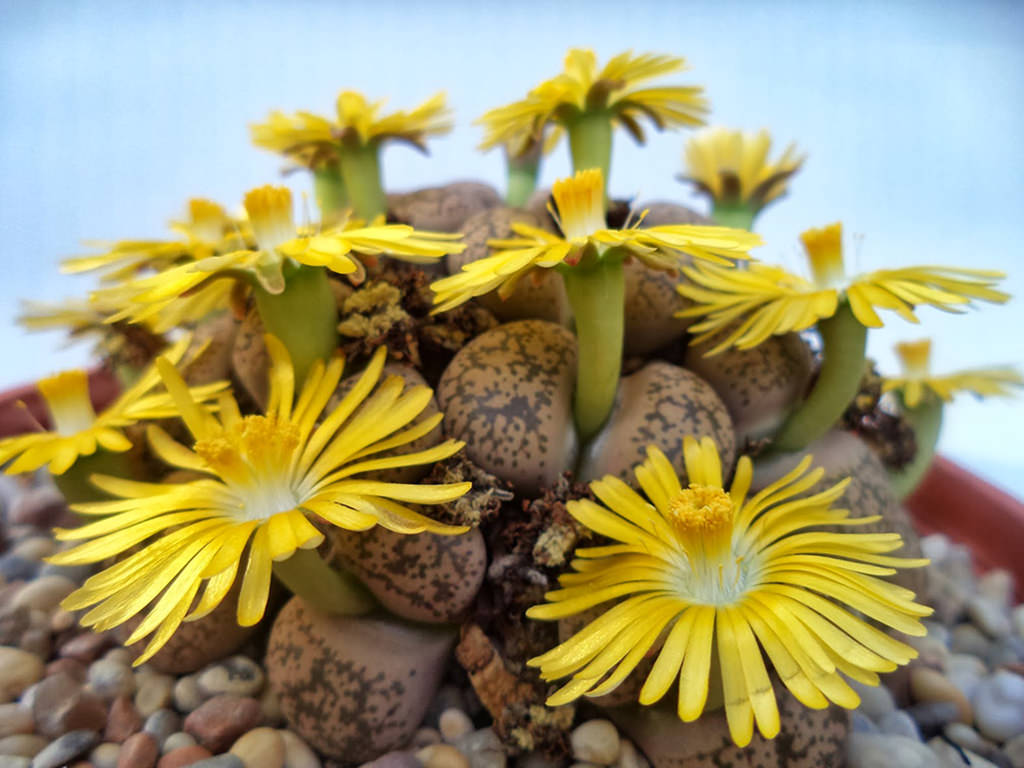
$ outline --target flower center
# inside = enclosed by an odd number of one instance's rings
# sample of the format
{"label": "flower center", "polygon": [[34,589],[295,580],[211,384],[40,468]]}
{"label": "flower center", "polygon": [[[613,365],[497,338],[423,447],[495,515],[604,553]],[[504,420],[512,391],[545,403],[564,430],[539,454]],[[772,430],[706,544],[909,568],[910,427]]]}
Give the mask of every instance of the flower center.
{"label": "flower center", "polygon": [[72,370],[38,381],[37,386],[46,401],[53,423],[54,431],[63,436],[70,436],[87,430],[93,426],[96,420],[96,415],[91,403],[88,387],[88,376],[83,370]]}
{"label": "flower center", "polygon": [[246,520],[262,520],[278,513],[294,509],[301,501],[293,486],[291,468],[293,456],[300,442],[297,426],[289,422],[279,422],[276,418],[259,415],[249,415],[217,437],[197,441],[194,450],[229,487],[241,501],[241,517]]}
{"label": "flower center", "polygon": [[263,251],[271,251],[283,243],[296,237],[296,230],[293,218],[292,198],[290,190],[284,187],[275,187],[267,185],[250,191],[245,198],[244,204],[259,248]]}
{"label": "flower center", "polygon": [[841,238],[841,224],[837,222],[824,228],[807,230],[801,236],[808,258],[815,284],[822,289],[834,288],[841,289],[845,282]]}
{"label": "flower center", "polygon": [[716,605],[732,603],[743,593],[746,583],[746,571],[742,557],[734,556],[732,546],[733,520],[733,505],[731,497],[723,489],[693,484],[680,492],[669,504],[666,518],[676,533],[689,565],[689,569],[681,573],[678,586],[684,599],[694,603]]}
{"label": "flower center", "polygon": [[584,240],[597,231],[606,229],[604,209],[603,176],[600,169],[592,169],[578,172],[572,177],[556,181],[551,191],[557,208],[557,218],[560,229],[567,240]]}
{"label": "flower center", "polygon": [[927,378],[929,374],[930,347],[931,343],[929,338],[917,341],[900,343],[896,345],[896,350],[907,378]]}
{"label": "flower center", "polygon": [[189,201],[190,232],[194,239],[202,243],[211,245],[219,243],[224,234],[227,218],[224,210],[220,205],[208,200],[197,198]]}

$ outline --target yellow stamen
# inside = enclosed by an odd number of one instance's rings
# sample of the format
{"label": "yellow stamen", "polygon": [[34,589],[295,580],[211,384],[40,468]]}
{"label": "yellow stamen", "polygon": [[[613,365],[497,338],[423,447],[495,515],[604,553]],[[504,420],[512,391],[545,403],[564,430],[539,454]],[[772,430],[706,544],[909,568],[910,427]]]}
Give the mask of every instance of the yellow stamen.
{"label": "yellow stamen", "polygon": [[254,236],[261,250],[269,251],[281,244],[296,237],[296,230],[293,217],[292,196],[288,188],[267,185],[250,191],[246,194],[244,204],[250,220]]}
{"label": "yellow stamen", "polygon": [[837,222],[819,229],[810,229],[802,233],[800,237],[807,253],[815,283],[820,288],[834,288],[841,287],[845,277],[844,273],[841,238],[841,223]]}
{"label": "yellow stamen", "polygon": [[929,364],[931,343],[930,339],[923,339],[918,341],[898,343],[895,348],[902,364],[904,374],[908,377],[916,377],[927,378],[929,374]]}
{"label": "yellow stamen", "polygon": [[71,435],[86,430],[94,424],[96,417],[90,398],[88,386],[88,377],[85,371],[79,370],[64,371],[52,377],[40,380],[37,386],[47,403],[55,431],[62,435]]}
{"label": "yellow stamen", "polygon": [[603,175],[600,169],[589,169],[577,172],[574,176],[556,181],[552,189],[552,195],[556,203],[558,224],[567,240],[583,239],[607,227],[604,215]]}
{"label": "yellow stamen", "polygon": [[712,534],[732,526],[733,506],[730,496],[723,489],[691,484],[688,488],[681,491],[669,504],[669,518],[678,532],[687,535]]}

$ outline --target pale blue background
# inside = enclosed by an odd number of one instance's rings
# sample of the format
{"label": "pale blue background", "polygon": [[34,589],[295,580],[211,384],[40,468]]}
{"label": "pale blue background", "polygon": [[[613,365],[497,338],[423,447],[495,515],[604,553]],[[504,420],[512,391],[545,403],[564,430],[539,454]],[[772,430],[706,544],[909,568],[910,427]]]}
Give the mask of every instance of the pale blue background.
{"label": "pale blue background", "polygon": [[[233,2],[0,2],[0,350],[0,388],[87,360],[83,346],[54,354],[60,338],[25,334],[12,323],[18,297],[54,299],[84,291],[88,282],[56,274],[58,258],[77,252],[80,239],[156,236],[189,196],[209,196],[235,205],[246,189],[275,179],[279,160],[248,145],[247,125],[274,107],[328,112],[340,87],[353,87],[406,108],[444,87],[460,121],[452,135],[434,142],[430,159],[400,146],[385,153],[386,182],[394,190],[471,177],[501,184],[502,161],[473,151],[480,132],[469,121],[556,72],[568,45],[593,46],[603,58],[624,48],[686,55],[692,67],[684,81],[706,86],[715,122],[746,128],[769,127],[781,143],[794,139],[811,155],[788,200],[761,216],[762,258],[798,261],[797,233],[842,217],[849,232],[864,234],[855,261],[864,269],[915,262],[998,267],[1010,272],[1009,291],[1024,294],[1024,4],[987,2],[783,3],[527,2],[289,3]],[[1024,312],[1020,300],[959,318],[923,309],[921,329],[896,320],[871,337],[871,351],[889,371],[893,369],[892,342],[928,333],[941,338],[934,353],[936,369],[1024,361]],[[941,449],[982,474],[1024,496],[1024,410],[1019,401],[961,401],[950,411]],[[663,133],[641,148],[618,136],[611,184],[614,194],[687,200],[690,194],[675,181],[684,135]],[[563,148],[543,174],[548,182],[568,168]]]}

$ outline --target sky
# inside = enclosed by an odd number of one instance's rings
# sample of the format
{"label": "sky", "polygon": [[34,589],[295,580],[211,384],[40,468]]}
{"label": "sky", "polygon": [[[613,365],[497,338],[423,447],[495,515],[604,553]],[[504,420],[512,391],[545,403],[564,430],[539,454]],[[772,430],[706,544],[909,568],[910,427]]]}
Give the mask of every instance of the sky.
{"label": "sky", "polygon": [[[690,70],[677,80],[704,86],[712,106],[711,123],[751,130],[768,127],[781,147],[793,140],[809,155],[787,198],[761,215],[756,228],[766,241],[759,258],[799,266],[798,233],[839,219],[854,237],[851,270],[924,263],[1003,269],[1009,293],[1024,294],[1024,4],[1007,2],[579,2],[268,2],[167,0],[157,3],[86,0],[0,0],[0,351],[0,389],[89,361],[88,346],[63,348],[59,334],[27,334],[14,323],[19,299],[55,299],[85,294],[89,281],[57,273],[60,258],[83,252],[82,240],[164,236],[166,221],[180,214],[188,197],[205,196],[235,206],[247,189],[279,179],[280,160],[249,145],[247,126],[274,108],[329,112],[339,89],[354,88],[405,109],[444,89],[459,121],[452,134],[432,142],[429,158],[398,145],[383,154],[385,185],[393,191],[477,178],[502,188],[502,159],[475,151],[481,132],[471,121],[487,109],[508,102],[559,70],[568,46],[592,47],[602,59],[625,49],[685,55]],[[894,318],[869,338],[869,352],[886,372],[897,372],[893,343],[931,335],[935,371],[1005,363],[1024,365],[1024,307],[1017,301],[955,317],[923,308],[919,328]],[[1024,407],[1019,400],[976,402],[966,396],[948,408],[940,450],[997,483],[1024,497]],[[686,133],[653,134],[644,148],[617,134],[610,185],[614,196],[669,200],[706,207],[676,180]],[[544,167],[545,184],[567,172],[565,145]],[[299,191],[309,187],[305,178],[293,175],[287,182]]]}

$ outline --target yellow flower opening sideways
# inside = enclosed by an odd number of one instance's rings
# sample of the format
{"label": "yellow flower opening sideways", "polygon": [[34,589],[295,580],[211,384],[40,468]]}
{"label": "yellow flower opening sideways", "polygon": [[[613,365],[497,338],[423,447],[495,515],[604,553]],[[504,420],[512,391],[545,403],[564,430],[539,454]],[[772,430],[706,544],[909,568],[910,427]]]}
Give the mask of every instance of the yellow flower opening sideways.
{"label": "yellow flower opening sideways", "polygon": [[717,127],[698,133],[687,142],[684,154],[686,169],[682,179],[691,182],[718,205],[748,204],[757,211],[786,193],[788,179],[800,169],[805,157],[797,154],[795,145],[789,145],[780,157],[770,161],[771,137],[767,131],[762,130],[754,134]]}
{"label": "yellow flower opening sideways", "polygon": [[167,642],[181,622],[201,618],[222,602],[244,565],[237,615],[240,625],[252,625],[262,618],[266,606],[273,562],[288,559],[296,550],[318,547],[324,536],[308,519],[350,530],[363,531],[378,525],[400,533],[462,534],[466,528],[441,525],[404,504],[437,504],[457,499],[469,489],[470,483],[428,485],[393,483],[354,477],[361,473],[437,462],[456,453],[463,445],[450,439],[429,449],[385,457],[380,454],[408,444],[431,431],[441,419],[440,413],[413,425],[433,394],[426,386],[406,389],[403,379],[393,375],[378,384],[386,354],[381,347],[357,382],[332,411],[323,413],[341,378],[344,363],[340,358],[315,364],[296,398],[291,361],[278,339],[266,336],[271,365],[269,399],[266,414],[242,416],[233,397],[222,395],[216,416],[196,402],[173,367],[165,361],[160,364],[161,375],[195,441],[191,449],[176,442],[157,426],[147,432],[152,448],[167,464],[201,474],[204,478],[177,484],[135,482],[95,475],[92,482],[119,499],[75,506],[76,511],[99,519],[74,530],[57,530],[58,539],[84,542],[49,559],[64,565],[92,563],[142,548],[94,576],[61,604],[69,611],[91,607],[80,622],[103,632],[146,610],[145,616],[126,644],[153,635],[136,664],[146,661]]}
{"label": "yellow flower opening sideways", "polygon": [[256,246],[175,266],[149,277],[125,283],[120,294],[129,306],[114,318],[140,321],[166,308],[168,304],[217,278],[241,277],[258,284],[269,293],[280,294],[285,288],[284,267],[290,263],[325,268],[339,274],[353,274],[358,281],[364,273],[364,268],[356,253],[368,256],[386,254],[401,260],[417,263],[431,263],[450,253],[459,253],[465,246],[455,241],[459,235],[418,231],[409,226],[385,224],[366,227],[355,221],[348,221],[337,227],[317,233],[308,227],[298,228],[294,221],[291,191],[284,187],[265,186],[250,191],[245,198],[245,206]]}
{"label": "yellow flower opening sideways", "polygon": [[648,53],[635,55],[630,51],[619,53],[599,69],[596,56],[592,50],[572,48],[566,55],[562,73],[531,90],[525,99],[489,111],[479,118],[486,131],[482,149],[505,145],[520,147],[529,139],[540,141],[549,122],[563,126],[583,113],[608,112],[614,125],[624,127],[641,145],[645,140],[641,119],[648,119],[660,130],[670,127],[701,125],[708,110],[702,88],[693,86],[636,87],[655,78],[685,70],[685,59]]}
{"label": "yellow flower opening sideways", "polygon": [[678,681],[678,717],[689,722],[701,716],[709,695],[713,649],[717,649],[725,713],[732,738],[739,747],[751,742],[754,723],[766,739],[779,734],[779,714],[764,654],[792,694],[809,708],[825,708],[830,701],[852,709],[860,700],[845,678],[877,686],[879,675],[915,658],[918,652],[872,625],[869,620],[917,637],[926,633],[919,619],[933,611],[914,602],[914,593],[881,579],[903,568],[924,566],[928,561],[887,556],[903,544],[898,533],[836,533],[817,529],[821,525],[854,527],[879,520],[878,516],[850,519],[847,511],[830,507],[842,495],[848,480],[811,496],[805,493],[821,480],[824,469],[808,470],[813,459],[808,455],[791,473],[749,497],[753,469],[748,457],[740,458],[730,490],[723,488],[720,460],[713,441],[688,437],[683,443],[689,485],[684,487],[664,454],[652,445],[635,473],[646,499],[612,475],[589,484],[600,503],[582,499],[566,505],[576,520],[614,543],[577,549],[572,571],[560,577],[561,588],[545,595],[550,602],[529,609],[527,616],[553,621],[614,600],[605,612],[563,643],[531,661],[544,680],[571,679],[547,700],[552,706],[613,691],[650,652],[657,655],[638,697],[642,705],[657,703]]}
{"label": "yellow flower opening sideways", "polygon": [[919,341],[896,344],[896,350],[903,367],[903,374],[897,377],[886,377],[883,382],[883,391],[899,391],[907,408],[913,408],[933,398],[949,403],[958,392],[969,392],[978,397],[993,396],[1012,396],[1012,388],[1024,386],[1024,379],[1020,372],[1011,367],[1001,367],[970,369],[943,375],[935,375],[930,372],[931,340],[924,339]]}
{"label": "yellow flower opening sideways", "polygon": [[923,304],[948,312],[959,312],[970,306],[973,299],[1003,304],[1010,296],[991,287],[1005,276],[1002,272],[939,266],[927,266],[885,269],[850,277],[844,272],[841,224],[836,223],[823,228],[808,230],[801,235],[812,276],[810,280],[769,264],[753,261],[746,270],[729,269],[713,264],[699,263],[681,268],[688,281],[676,287],[678,292],[694,304],[676,314],[680,317],[703,318],[689,328],[697,345],[732,326],[727,335],[706,353],[713,356],[734,345],[741,349],[753,348],[772,335],[804,330],[835,314],[840,302],[847,301],[856,319],[867,328],[884,325],[876,310],[892,310],[909,322],[918,323],[914,308]]}
{"label": "yellow flower opening sideways", "polygon": [[300,111],[290,116],[278,111],[272,112],[266,123],[251,125],[251,137],[255,145],[290,157],[299,164],[312,168],[337,160],[337,149],[340,145],[363,146],[387,140],[402,141],[426,152],[425,138],[445,134],[452,129],[451,113],[443,93],[438,93],[412,110],[382,114],[384,102],[369,102],[360,92],[342,91],[337,98],[335,118],[331,119]]}
{"label": "yellow flower opening sideways", "polygon": [[749,250],[761,244],[759,236],[744,231],[725,227],[686,225],[666,225],[641,229],[642,214],[636,223],[623,229],[608,229],[605,221],[603,201],[603,178],[600,169],[588,169],[554,183],[552,190],[555,207],[548,206],[562,233],[562,237],[523,223],[513,223],[512,228],[517,238],[488,241],[495,254],[464,265],[460,273],[436,281],[430,285],[434,293],[435,312],[445,311],[497,288],[502,298],[510,294],[518,280],[535,268],[572,267],[592,248],[598,258],[611,247],[621,248],[655,269],[678,270],[683,254],[721,264],[731,265],[735,259],[747,259]]}
{"label": "yellow flower opening sideways", "polygon": [[[156,391],[161,381],[155,365],[151,365],[130,388],[125,391],[103,412],[96,414],[90,398],[87,372],[80,370],[67,371],[39,381],[37,385],[43,397],[52,420],[52,430],[19,435],[0,440],[0,465],[13,460],[5,470],[8,475],[33,471],[45,465],[52,474],[63,475],[79,457],[92,455],[100,448],[113,452],[125,452],[133,446],[122,430],[142,420],[174,417],[177,411],[171,395],[164,391]],[[190,389],[190,396],[201,402],[215,397],[228,386],[225,381]],[[185,336],[164,353],[166,364],[172,366],[180,362],[191,340]]]}

